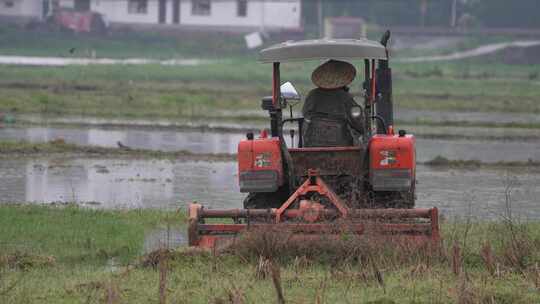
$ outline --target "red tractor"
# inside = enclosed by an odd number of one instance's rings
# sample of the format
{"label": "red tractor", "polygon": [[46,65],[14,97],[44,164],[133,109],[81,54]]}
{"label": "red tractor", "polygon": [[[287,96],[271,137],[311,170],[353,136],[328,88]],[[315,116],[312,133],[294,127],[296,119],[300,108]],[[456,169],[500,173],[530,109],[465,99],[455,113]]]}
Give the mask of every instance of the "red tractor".
{"label": "red tractor", "polygon": [[[189,208],[189,245],[209,248],[228,243],[243,231],[258,228],[282,229],[300,238],[311,238],[323,235],[338,235],[344,233],[365,234],[368,230],[379,235],[422,242],[439,240],[438,213],[437,208],[415,209],[415,137],[401,129],[395,135],[393,121],[392,78],[386,46],[390,35],[387,31],[381,42],[343,39],[285,42],[260,51],[260,61],[273,64],[272,97],[262,98],[262,109],[268,111],[270,119],[270,134],[263,130],[257,139],[251,132],[238,145],[238,175],[241,192],[249,193],[244,202],[244,209],[221,210],[207,209],[198,204],[191,204]],[[359,86],[364,98],[362,107],[341,91],[335,91],[345,97],[345,103],[331,98],[332,91],[322,85],[315,99],[310,92],[304,104],[303,117],[293,117],[292,105],[301,98],[291,83],[280,84],[280,62],[329,59],[339,63],[329,67],[325,66],[313,76],[321,83],[332,84],[345,78],[354,80],[354,71],[343,60],[363,60],[364,79]],[[343,126],[332,124],[327,114],[335,112],[343,116]],[[206,223],[206,218],[231,218],[235,222],[226,224]],[[316,99],[315,103],[326,110],[310,111],[309,102]],[[352,140],[337,140],[344,131],[350,130]],[[329,74],[343,66],[346,72],[337,78]],[[298,147],[288,147],[285,132],[287,123],[291,125],[289,145]],[[290,118],[282,118],[288,106],[290,110]],[[325,115],[312,114],[326,111]]]}

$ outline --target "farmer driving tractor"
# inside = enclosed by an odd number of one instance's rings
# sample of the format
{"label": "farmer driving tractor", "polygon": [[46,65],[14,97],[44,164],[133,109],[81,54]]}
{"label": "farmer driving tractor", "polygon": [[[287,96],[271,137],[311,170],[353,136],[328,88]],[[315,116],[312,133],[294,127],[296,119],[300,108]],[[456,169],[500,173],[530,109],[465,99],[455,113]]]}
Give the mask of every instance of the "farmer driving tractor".
{"label": "farmer driving tractor", "polygon": [[[238,176],[240,192],[248,194],[243,201],[244,209],[208,209],[197,203],[190,204],[188,235],[189,245],[213,249],[233,244],[241,234],[247,231],[269,231],[284,232],[283,236],[292,242],[315,241],[322,239],[340,239],[344,236],[369,235],[369,240],[399,241],[414,244],[437,244],[440,240],[437,208],[414,208],[416,175],[415,137],[401,129],[394,135],[393,125],[392,76],[386,46],[391,34],[387,31],[380,41],[346,39],[290,41],[275,45],[261,51],[260,62],[272,63],[272,96],[262,98],[261,108],[269,114],[270,134],[262,132],[258,139],[250,132],[238,145]],[[283,62],[328,60],[312,72],[312,81],[317,87],[307,94],[302,112],[303,117],[293,117],[292,108],[301,97],[290,82],[281,83],[280,67]],[[364,60],[363,86],[365,90],[362,107],[357,104],[347,90],[357,73],[351,64],[342,60],[359,60]],[[295,129],[290,129],[291,148],[284,137],[283,126],[287,123],[296,123],[299,136],[296,148],[294,140]],[[289,106],[290,118],[284,120],[282,111]],[[225,224],[205,219],[226,219]]]}
{"label": "farmer driving tractor", "polygon": [[[328,60],[314,70],[311,77],[312,81],[317,87],[309,92],[306,98],[302,111],[306,127],[304,135],[304,143],[305,147],[322,147],[351,146],[355,144],[353,138],[363,134],[363,118],[362,111],[353,98],[349,91],[348,85],[353,81],[356,75],[356,70],[353,65],[347,62],[335,60]],[[351,113],[354,107],[358,108],[354,116]]]}

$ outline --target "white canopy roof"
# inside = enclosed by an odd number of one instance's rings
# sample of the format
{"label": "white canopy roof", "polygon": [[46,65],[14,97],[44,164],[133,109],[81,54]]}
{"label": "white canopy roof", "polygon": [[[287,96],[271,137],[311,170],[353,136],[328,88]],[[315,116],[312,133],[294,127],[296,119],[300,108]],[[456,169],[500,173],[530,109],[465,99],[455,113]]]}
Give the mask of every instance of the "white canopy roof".
{"label": "white canopy roof", "polygon": [[332,59],[387,59],[385,47],[381,43],[365,39],[358,40],[356,39],[321,39],[315,40],[289,41],[272,46],[261,51],[259,61],[266,63],[276,62],[297,61],[317,60]]}

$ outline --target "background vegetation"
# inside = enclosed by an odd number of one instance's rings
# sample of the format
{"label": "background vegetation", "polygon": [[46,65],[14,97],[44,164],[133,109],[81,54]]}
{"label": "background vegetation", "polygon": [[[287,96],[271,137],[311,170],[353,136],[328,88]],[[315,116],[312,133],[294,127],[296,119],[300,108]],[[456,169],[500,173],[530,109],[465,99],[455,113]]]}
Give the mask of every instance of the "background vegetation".
{"label": "background vegetation", "polygon": [[[341,0],[339,1],[322,1],[323,16],[347,16],[362,17],[370,23],[388,26],[422,26],[449,27],[452,11],[452,0],[371,0],[359,1]],[[462,15],[469,15],[474,21],[471,25],[477,27],[504,28],[540,28],[540,21],[535,13],[538,3],[534,0],[507,1],[503,0],[456,0],[456,11],[458,20]],[[318,20],[318,13],[317,9],[318,1],[305,0],[302,2],[306,25],[315,27]],[[423,15],[423,6],[426,8]]]}

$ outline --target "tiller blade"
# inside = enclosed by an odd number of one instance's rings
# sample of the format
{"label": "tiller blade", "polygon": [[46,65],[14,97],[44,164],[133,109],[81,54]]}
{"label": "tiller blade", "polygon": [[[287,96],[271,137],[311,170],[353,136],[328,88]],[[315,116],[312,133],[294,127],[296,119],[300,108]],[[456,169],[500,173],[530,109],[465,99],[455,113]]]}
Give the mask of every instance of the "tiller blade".
{"label": "tiller blade", "polygon": [[[324,182],[318,175],[316,171],[309,171],[309,177],[285,203],[279,209],[231,209],[227,210],[207,209],[196,203],[190,204],[188,212],[189,220],[188,237],[189,245],[211,249],[232,244],[237,236],[243,232],[250,231],[282,231],[287,234],[290,240],[315,240],[320,237],[338,237],[348,234],[376,236],[380,239],[388,238],[393,240],[409,242],[420,244],[430,243],[437,244],[440,239],[437,208],[409,209],[350,209]],[[312,193],[317,193],[328,198],[333,206],[327,207],[306,197]],[[206,219],[218,219],[230,219],[229,223],[207,223]]]}

